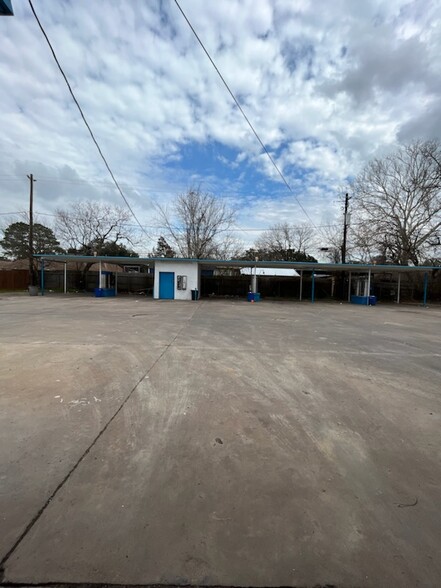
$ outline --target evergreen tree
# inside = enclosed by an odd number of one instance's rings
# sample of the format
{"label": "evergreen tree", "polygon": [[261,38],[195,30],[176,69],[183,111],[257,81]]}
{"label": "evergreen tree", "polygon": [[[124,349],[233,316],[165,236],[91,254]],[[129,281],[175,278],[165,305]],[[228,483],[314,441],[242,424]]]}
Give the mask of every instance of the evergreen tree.
{"label": "evergreen tree", "polygon": [[160,236],[155,247],[152,252],[152,257],[159,257],[172,258],[176,257],[176,251],[171,247],[163,236]]}
{"label": "evergreen tree", "polygon": [[[29,224],[24,222],[15,222],[8,226],[4,231],[4,235],[2,240],[0,240],[0,244],[6,256],[15,260],[28,257],[29,253]],[[64,252],[52,229],[39,223],[34,223],[33,228],[33,245],[35,254],[45,254],[62,253]]]}

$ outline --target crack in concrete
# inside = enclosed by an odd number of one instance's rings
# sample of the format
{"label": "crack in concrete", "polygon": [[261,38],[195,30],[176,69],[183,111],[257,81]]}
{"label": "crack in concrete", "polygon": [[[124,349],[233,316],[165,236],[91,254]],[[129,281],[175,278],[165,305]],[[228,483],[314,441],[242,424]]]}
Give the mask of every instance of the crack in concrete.
{"label": "crack in concrete", "polygon": [[213,585],[203,584],[205,585],[193,584],[124,584],[102,583],[59,583],[55,582],[43,583],[14,583],[8,582],[1,585],[12,588],[357,588],[353,585],[341,586],[339,587],[335,584],[294,585],[288,586],[273,586],[269,587],[263,586],[248,586],[226,585]]}
{"label": "crack in concrete", "polygon": [[196,313],[201,307],[203,303],[197,305],[194,311],[181,328],[177,332],[169,343],[165,345],[162,351],[150,367],[141,377],[132,388],[116,411],[99,432],[66,475],[56,487],[43,505],[30,521],[11,548],[5,555],[0,562],[0,585],[5,586],[71,586],[116,586],[118,585],[100,584],[77,584],[43,583],[38,584],[26,583],[12,583],[4,581],[5,573],[5,564],[29,532],[35,525],[58,492],[62,488],[93,448],[108,428],[124,407],[135,391],[171,347],[183,330],[187,327],[187,323],[191,321]]}

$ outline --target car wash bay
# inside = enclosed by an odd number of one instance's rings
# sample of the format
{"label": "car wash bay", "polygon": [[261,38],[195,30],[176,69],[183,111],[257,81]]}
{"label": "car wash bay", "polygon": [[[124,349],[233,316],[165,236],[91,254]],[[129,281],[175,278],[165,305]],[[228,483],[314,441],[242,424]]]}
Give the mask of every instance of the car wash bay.
{"label": "car wash bay", "polygon": [[[427,305],[429,290],[429,274],[433,285],[437,279],[439,288],[439,274],[441,267],[409,267],[389,265],[357,264],[351,263],[343,264],[273,261],[213,260],[165,258],[136,258],[136,263],[141,266],[154,267],[154,282],[153,295],[154,299],[198,300],[201,289],[201,274],[217,272],[226,275],[243,270],[249,270],[249,286],[253,293],[258,293],[259,278],[256,274],[257,270],[285,270],[298,272],[298,278],[292,278],[292,296],[295,292],[299,300],[303,300],[306,296],[315,302],[322,278],[331,278],[330,297],[334,298],[336,275],[344,289],[343,299],[347,295],[348,301],[366,306],[372,303],[372,278],[375,273],[395,277],[395,283],[389,282],[389,290],[393,290],[395,301],[400,304],[401,279],[403,275],[423,278],[421,297],[422,304]],[[120,266],[133,265],[133,258],[101,256],[47,255],[36,255],[40,262],[40,290],[44,295],[45,287],[45,262],[49,261],[64,264],[64,290],[66,294],[66,264],[70,261],[86,264],[98,263],[100,268],[102,263],[111,263]],[[245,283],[241,277],[233,289],[236,295],[246,295],[243,289]],[[103,283],[106,279],[99,270],[98,290],[104,295]],[[117,274],[115,274],[115,289],[110,289],[113,296],[117,291]],[[306,293],[304,286],[304,273],[309,282]],[[319,296],[329,297],[323,289]],[[270,290],[270,295],[277,296],[276,292]],[[438,296],[434,287],[434,300]],[[208,289],[208,295],[213,294]]]}
{"label": "car wash bay", "polygon": [[253,586],[308,586],[329,584],[339,586],[437,586],[441,572],[439,557],[441,520],[439,511],[440,447],[440,309],[277,303],[248,304],[244,301],[159,302],[142,298],[65,298],[61,296],[1,298],[0,303],[1,328],[0,389],[0,549],[5,583],[85,583]]}

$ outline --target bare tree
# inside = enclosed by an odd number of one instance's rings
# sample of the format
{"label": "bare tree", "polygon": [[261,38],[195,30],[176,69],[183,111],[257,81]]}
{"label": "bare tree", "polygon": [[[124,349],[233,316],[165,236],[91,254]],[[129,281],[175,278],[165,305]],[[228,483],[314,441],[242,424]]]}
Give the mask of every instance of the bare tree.
{"label": "bare tree", "polygon": [[[322,229],[323,241],[324,246],[320,247],[320,251],[325,252],[328,259],[331,263],[341,263],[342,259],[343,230],[343,226],[339,227],[338,225],[331,225]],[[349,255],[349,246],[347,246],[347,252]]]}
{"label": "bare tree", "polygon": [[306,250],[313,247],[314,243],[314,230],[310,227],[306,225],[292,226],[285,222],[276,224],[271,227],[262,233],[260,237],[256,240],[255,247],[259,250],[267,251],[272,257],[276,255],[288,261],[292,259],[293,254],[301,254],[306,255]]}
{"label": "bare tree", "polygon": [[235,212],[229,208],[225,202],[208,193],[203,193],[198,189],[192,188],[187,192],[179,195],[170,210],[159,207],[159,222],[165,228],[167,240],[179,253],[182,257],[199,259],[216,257],[222,250],[224,255],[229,255],[228,244],[232,240],[229,231],[233,226],[235,221]]}
{"label": "bare tree", "polygon": [[389,261],[404,265],[411,263],[416,265],[427,256],[427,250],[431,242],[439,235],[441,228],[441,147],[438,141],[417,141],[402,147],[395,153],[383,159],[375,159],[366,166],[355,180],[353,188],[353,205],[358,227],[368,235],[365,243],[385,262]]}
{"label": "bare tree", "polygon": [[244,243],[239,239],[228,233],[226,233],[219,242],[214,252],[214,256],[218,259],[224,260],[233,259],[239,259],[243,253],[244,249]]}
{"label": "bare tree", "polygon": [[56,214],[56,233],[66,249],[77,252],[90,255],[94,253],[100,254],[103,249],[109,250],[109,244],[115,245],[128,243],[132,245],[134,244],[132,227],[126,225],[131,218],[130,212],[123,208],[95,201],[74,203],[68,210],[57,209]]}
{"label": "bare tree", "polygon": [[[355,224],[348,227],[348,235],[346,247],[346,258],[348,262],[352,262],[371,263],[378,258],[378,250],[369,227],[364,224]],[[341,226],[335,225],[327,227],[322,230],[326,246],[319,249],[326,253],[326,257],[333,263],[342,263],[343,233],[343,223]]]}

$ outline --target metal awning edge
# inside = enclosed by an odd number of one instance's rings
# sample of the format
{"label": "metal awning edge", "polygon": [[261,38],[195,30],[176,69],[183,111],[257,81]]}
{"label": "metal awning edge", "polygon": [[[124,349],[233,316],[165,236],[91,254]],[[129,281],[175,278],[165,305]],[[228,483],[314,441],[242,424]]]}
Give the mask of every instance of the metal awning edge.
{"label": "metal awning edge", "polygon": [[119,265],[146,265],[153,266],[156,262],[167,263],[197,263],[204,267],[235,267],[239,268],[248,267],[281,268],[320,272],[337,272],[348,271],[364,273],[370,271],[376,273],[403,272],[424,272],[441,270],[441,266],[412,266],[390,265],[364,264],[349,263],[343,264],[302,262],[291,261],[237,260],[204,259],[186,258],[159,258],[108,256],[87,256],[52,254],[37,254],[33,256],[42,260],[63,263],[71,261],[82,263],[91,263],[104,262]]}

